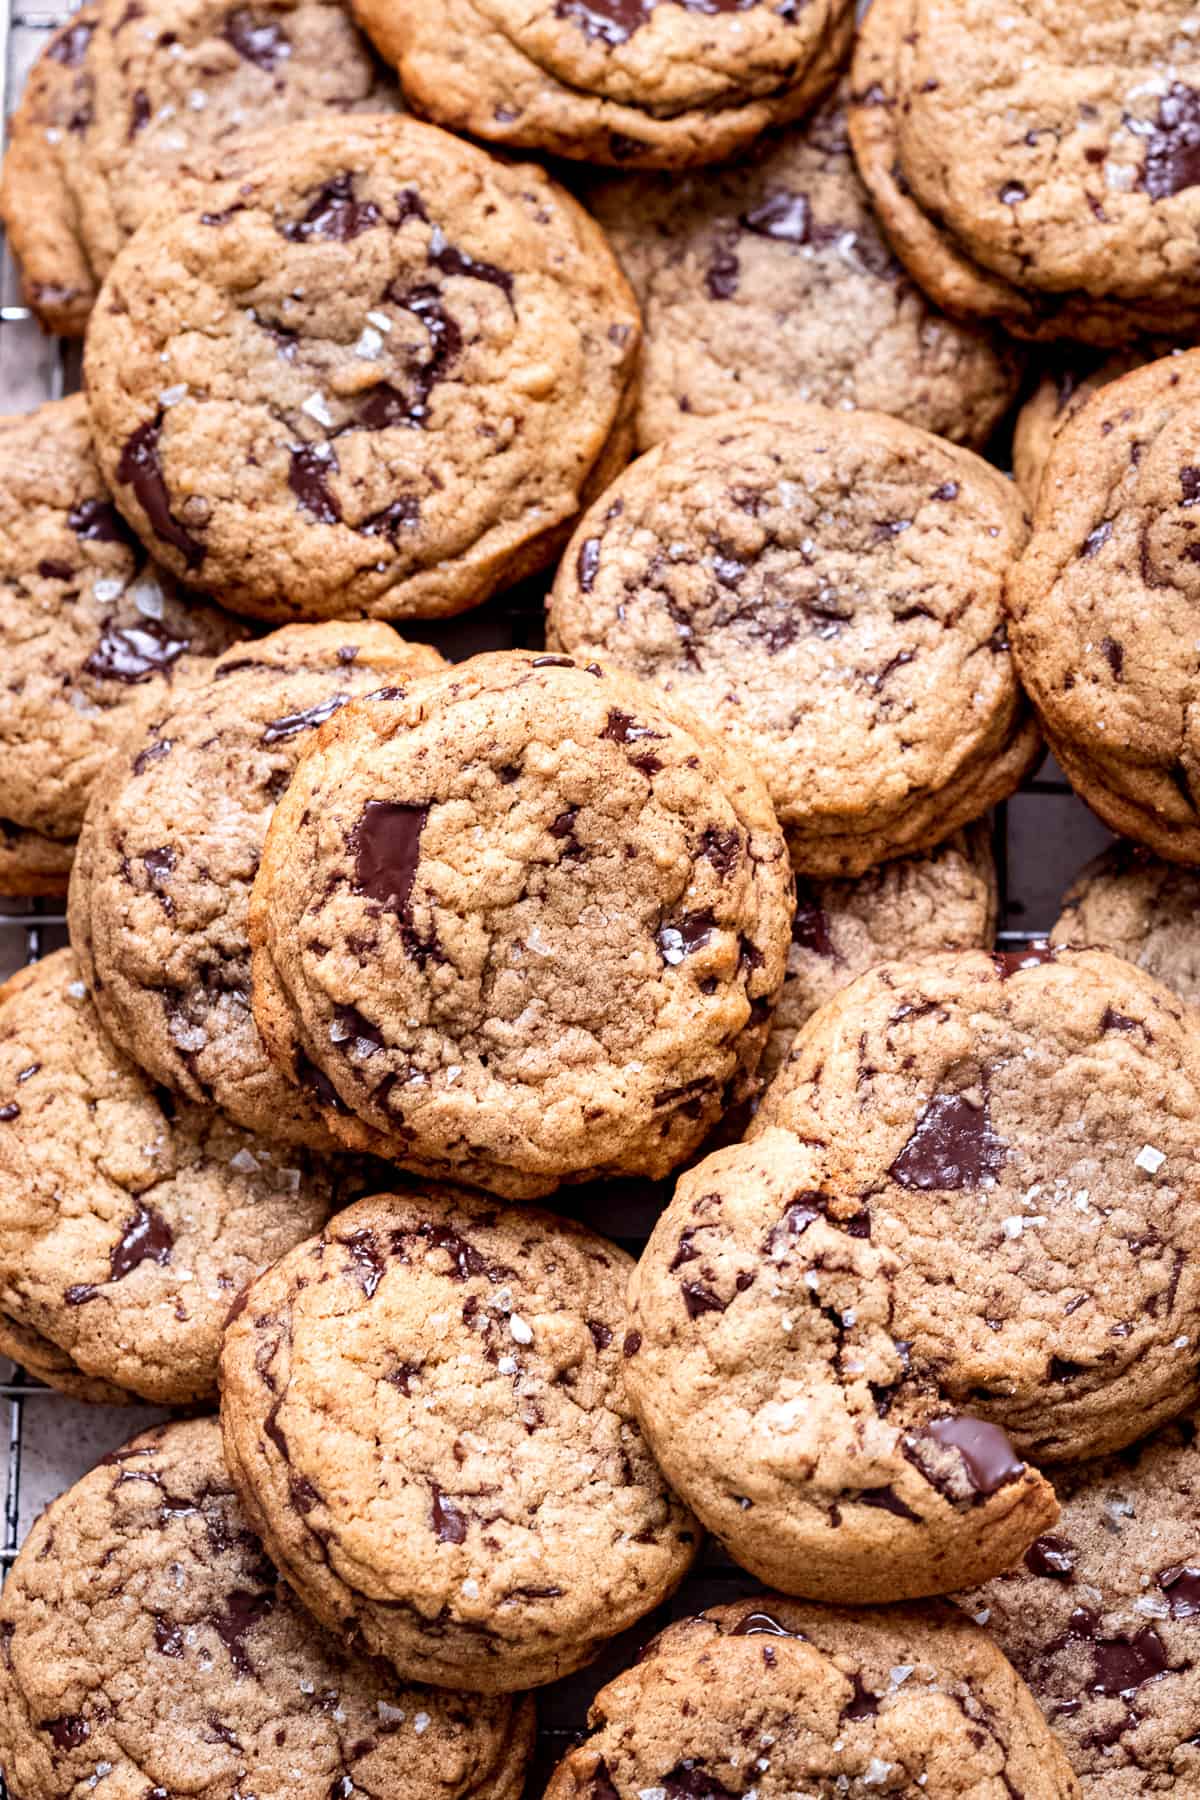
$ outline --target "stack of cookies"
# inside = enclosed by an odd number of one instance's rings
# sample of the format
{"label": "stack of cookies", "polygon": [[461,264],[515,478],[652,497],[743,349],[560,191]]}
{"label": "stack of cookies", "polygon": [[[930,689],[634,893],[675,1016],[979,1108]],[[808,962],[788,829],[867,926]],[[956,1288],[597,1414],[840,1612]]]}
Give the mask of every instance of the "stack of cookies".
{"label": "stack of cookies", "polygon": [[[31,307],[49,331],[83,338],[84,392],[0,423],[0,562],[9,671],[0,699],[0,893],[65,897],[70,943],[0,987],[0,1352],[75,1400],[181,1409],[106,1458],[37,1520],[0,1599],[0,1766],[14,1800],[675,1800],[1120,1800],[1200,1794],[1200,443],[1200,19],[1183,2],[876,0],[856,31],[850,0],[408,0],[263,0],[92,0],[49,39],[12,121],[0,205]],[[990,818],[1049,749],[1100,820],[1124,836],[1079,874],[1047,936],[1000,950]],[[538,1737],[531,1697],[600,1661],[586,1733]],[[648,1240],[622,1243],[631,1182],[654,1195]]]}

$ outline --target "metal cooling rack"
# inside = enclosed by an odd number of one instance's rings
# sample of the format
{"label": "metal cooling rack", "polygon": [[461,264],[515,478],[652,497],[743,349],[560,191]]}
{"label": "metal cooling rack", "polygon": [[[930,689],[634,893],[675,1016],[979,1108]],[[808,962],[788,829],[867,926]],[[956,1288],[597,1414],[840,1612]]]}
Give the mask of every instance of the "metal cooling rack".
{"label": "metal cooling rack", "polygon": [[[163,1413],[144,1408],[90,1408],[68,1400],[32,1380],[16,1365],[0,1363],[0,1401],[7,1405],[7,1432],[0,1422],[0,1454],[6,1458],[0,1573],[6,1573],[33,1519],[50,1498],[71,1484],[104,1453]],[[1075,797],[1055,767],[1048,762],[1010,801],[996,810],[994,836],[1001,897],[1000,942],[1017,945],[1050,929],[1060,895],[1078,867],[1109,837]],[[609,1645],[592,1669],[539,1694],[540,1744],[527,1791],[534,1800],[560,1755],[583,1726],[592,1696],[669,1617],[681,1617],[756,1585],[710,1546],[695,1573],[669,1605]],[[78,387],[78,347],[44,337],[24,305],[15,269],[5,251],[0,267],[0,413],[22,412]],[[542,588],[533,583],[457,620],[423,633],[455,660],[484,649],[539,643]],[[37,0],[14,8],[0,0],[0,111],[5,121],[46,36],[76,9]],[[0,979],[66,943],[65,921],[57,902],[0,901]],[[602,1206],[575,1198],[570,1207],[636,1254],[665,1198],[665,1189],[625,1183],[605,1191]]]}

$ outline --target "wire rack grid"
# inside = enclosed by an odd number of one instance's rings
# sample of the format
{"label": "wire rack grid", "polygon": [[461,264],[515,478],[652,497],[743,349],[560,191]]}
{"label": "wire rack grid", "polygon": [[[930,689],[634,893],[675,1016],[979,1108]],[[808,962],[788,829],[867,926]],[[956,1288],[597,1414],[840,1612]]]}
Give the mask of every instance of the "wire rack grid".
{"label": "wire rack grid", "polygon": [[[0,1399],[7,1405],[7,1431],[0,1424],[0,1454],[5,1455],[3,1540],[0,1544],[0,1574],[6,1573],[35,1514],[104,1453],[160,1414],[146,1409],[85,1408],[32,1381],[18,1366],[0,1363]],[[1108,838],[1049,762],[994,817],[994,838],[1001,897],[1000,942],[1020,944],[1050,928],[1062,890],[1082,861]],[[710,1551],[670,1606],[609,1646],[593,1669],[541,1695],[539,1749],[527,1792],[535,1796],[556,1759],[583,1725],[592,1695],[663,1622],[754,1585],[720,1554]],[[18,274],[5,251],[0,266],[0,412],[17,414],[78,386],[78,347],[44,337],[22,301]],[[427,635],[451,658],[460,659],[482,649],[539,642],[542,586],[533,583]],[[50,32],[67,19],[74,7],[32,3],[14,8],[0,0],[0,103],[6,123],[31,65]],[[0,979],[66,943],[65,919],[55,903],[0,900]],[[636,1254],[662,1203],[666,1190],[628,1184],[629,1191],[606,1195],[601,1213],[589,1208],[588,1219]]]}

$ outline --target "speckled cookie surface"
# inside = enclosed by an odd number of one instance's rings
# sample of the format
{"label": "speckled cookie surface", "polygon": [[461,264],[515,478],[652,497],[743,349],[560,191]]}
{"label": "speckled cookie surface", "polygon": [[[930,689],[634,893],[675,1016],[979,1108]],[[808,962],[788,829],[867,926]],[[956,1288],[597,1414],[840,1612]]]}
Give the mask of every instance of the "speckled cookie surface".
{"label": "speckled cookie surface", "polygon": [[394,93],[342,7],[327,0],[232,0],[137,0],[98,0],[49,40],[11,122],[11,142],[0,187],[0,206],[22,268],[29,300],[50,329],[81,331],[101,280],[123,243],[183,178],[218,170],[231,142],[245,129],[276,128],[321,114],[388,109]]}
{"label": "speckled cookie surface", "polygon": [[838,1180],[814,1130],[807,1139],[773,1126],[746,1142],[719,1150],[682,1176],[631,1281],[627,1387],[656,1458],[675,1488],[744,1568],[787,1591],[829,1601],[894,1600],[944,1592],[1007,1568],[1058,1514],[1051,1489],[996,1425],[980,1417],[964,1381],[946,1279],[931,1271],[903,1217]]}
{"label": "speckled cookie surface", "polygon": [[824,1141],[833,1190],[868,1207],[873,1243],[905,1258],[899,1292],[917,1309],[913,1375],[940,1363],[942,1391],[1006,1428],[1021,1452],[1050,1462],[1115,1449],[1187,1406],[1196,1387],[1200,1305],[1193,1244],[1200,1225],[1196,1123],[1200,1099],[1200,1043],[1193,1016],[1170,990],[1120,958],[1099,950],[1035,949],[995,955],[963,952],[881,967],[863,977],[811,1020],[757,1116],[756,1131],[774,1124]]}
{"label": "speckled cookie surface", "polygon": [[1106,823],[1173,861],[1200,863],[1200,735],[1195,712],[1196,675],[1200,662],[1200,470],[1196,465],[1194,419],[1200,392],[1200,353],[1190,352],[1151,363],[1102,388],[1057,436],[1043,476],[1032,538],[1008,579],[1013,654],[1052,748],[1071,781]]}
{"label": "speckled cookie surface", "polygon": [[331,1144],[314,1103],[277,1073],[267,1056],[252,1017],[248,902],[272,811],[318,726],[352,698],[400,685],[443,664],[434,649],[406,643],[382,623],[292,626],[236,648],[215,664],[212,679],[156,720],[152,733],[134,752],[111,762],[97,788],[80,842],[69,904],[72,938],[103,1021],[117,1043],[157,1080],[198,1103],[215,1104],[244,1126],[325,1148]]}
{"label": "speckled cookie surface", "polygon": [[1026,540],[1026,521],[1012,486],[974,455],[882,414],[780,404],[693,425],[639,459],[584,516],[560,566],[550,602],[549,633],[577,660],[606,657],[696,712],[757,766],[766,780],[798,872],[827,877],[859,874],[876,862],[936,843],[1013,789],[1037,752],[1037,733],[1019,693],[1003,626],[1003,574]]}
{"label": "speckled cookie surface", "polygon": [[1072,337],[1099,345],[1124,344],[1141,334],[1187,334],[1200,319],[1192,246],[1200,213],[1198,141],[1200,70],[1195,48],[1193,9],[1182,0],[1141,7],[1132,0],[1062,9],[1045,0],[1026,0],[1008,9],[1001,31],[989,0],[881,0],[865,16],[854,62],[855,107],[851,127],[860,168],[893,246],[928,293],[953,313],[994,318],[1018,335],[1046,339]]}
{"label": "speckled cookie surface", "polygon": [[672,715],[644,683],[560,656],[513,652],[482,656],[413,685],[407,695],[351,708],[324,727],[273,818],[251,907],[255,1016],[280,1067],[320,1069],[327,1084],[326,1122],[346,1143],[377,1150],[417,1173],[448,1174],[517,1198],[547,1193],[561,1181],[604,1173],[667,1175],[739,1095],[758,1061],[785,966],[793,892],[785,845],[755,772],[695,719]]}
{"label": "speckled cookie surface", "polygon": [[1200,1004],[1200,873],[1163,861],[1137,846],[1121,842],[1098,855],[1080,873],[1065,896],[1061,913],[1052,931],[1051,942],[1057,945],[1092,945],[1111,950],[1165,983],[1191,1005]]}
{"label": "speckled cookie surface", "polygon": [[418,109],[441,124],[505,146],[534,148],[598,163],[646,167],[678,167],[722,160],[742,149],[769,126],[796,118],[830,86],[850,40],[854,12],[849,0],[543,0],[532,8],[510,0],[413,0],[355,0],[355,12],[385,58],[397,66],[406,95]]}
{"label": "speckled cookie surface", "polygon": [[349,1652],[303,1611],[273,1569],[241,1508],[223,1463],[217,1421],[202,1419],[159,1426],[109,1456],[41,1515],[20,1554],[0,1605],[0,1758],[10,1789],[30,1800],[63,1800],[96,1787],[116,1795],[191,1795],[224,1800],[253,1793],[263,1800],[328,1800],[329,1795],[394,1794],[408,1800],[518,1800],[533,1735],[532,1707],[525,1701],[448,1693],[398,1684],[388,1671]]}
{"label": "speckled cookie surface", "polygon": [[78,395],[0,421],[0,589],[5,627],[5,679],[0,688],[0,813],[26,829],[64,842],[76,836],[93,783],[108,756],[136,742],[157,712],[209,673],[215,655],[246,633],[244,626],[208,605],[181,595],[172,580],[151,565],[109,500],[91,451],[86,402]]}
{"label": "speckled cookie surface", "polygon": [[1200,1678],[1196,1650],[1200,1621],[1200,1459],[1195,1418],[1191,1416],[1166,1427],[1121,1456],[1056,1472],[1054,1481],[1063,1509],[1053,1533],[1039,1539],[1013,1571],[958,1599],[1020,1670],[1064,1746],[1090,1800],[1140,1800],[1155,1794],[1183,1800],[1200,1789]]}
{"label": "speckled cookie surface", "polygon": [[471,146],[408,118],[311,122],[244,141],[230,179],[193,189],[175,212],[151,221],[113,265],[88,336],[86,370],[99,460],[120,507],[157,556],[186,582],[219,587],[226,605],[271,619],[453,614],[550,560],[575,513],[625,460],[639,328],[634,299],[598,226],[538,169],[499,163]]}
{"label": "speckled cookie surface", "polygon": [[215,1393],[220,1332],[228,1309],[251,1278],[322,1225],[336,1199],[336,1175],[328,1163],[237,1129],[210,1110],[174,1102],[121,1054],[105,1035],[71,953],[62,949],[0,987],[0,1344],[50,1384],[92,1399],[144,1398],[161,1403],[183,1404]]}
{"label": "speckled cookie surface", "polygon": [[981,448],[1015,395],[1020,360],[995,336],[939,315],[895,260],[872,213],[850,152],[842,95],[804,122],[763,138],[740,165],[676,176],[644,175],[612,179],[588,196],[588,203],[608,232],[644,311],[645,330],[637,435],[642,449],[658,443],[690,418],[786,399],[884,411],[957,442]]}
{"label": "speckled cookie surface", "polygon": [[488,1692],[541,1684],[583,1665],[609,1637],[644,1616],[680,1582],[699,1545],[699,1528],[666,1488],[636,1427],[624,1390],[627,1255],[590,1232],[527,1209],[505,1209],[445,1188],[366,1199],[333,1219],[323,1236],[286,1257],[255,1288],[228,1330],[222,1357],[222,1418],[230,1469],[279,1566],[320,1619],[356,1635],[405,1674]]}
{"label": "speckled cookie surface", "polygon": [[997,911],[997,882],[988,826],[981,822],[928,852],[887,862],[854,881],[798,881],[787,973],[759,1071],[760,1080],[769,1080],[786,1059],[796,1032],[816,1009],[872,966],[884,960],[905,960],[946,949],[990,947]]}
{"label": "speckled cookie surface", "polygon": [[1025,1686],[984,1635],[942,1607],[871,1613],[811,1608],[769,1593],[711,1609],[662,1632],[635,1666],[604,1687],[591,1707],[591,1735],[559,1765],[545,1800],[641,1800],[646,1793],[724,1800],[751,1792],[763,1800],[830,1794],[865,1800],[884,1794],[902,1800],[1079,1800],[1079,1786]]}
{"label": "speckled cookie surface", "polygon": [[1057,434],[1101,388],[1156,357],[1152,350],[1130,349],[1100,357],[1080,352],[1061,351],[1053,369],[1044,374],[1018,414],[1014,424],[1012,452],[1013,473],[1031,515],[1035,508],[1042,476]]}

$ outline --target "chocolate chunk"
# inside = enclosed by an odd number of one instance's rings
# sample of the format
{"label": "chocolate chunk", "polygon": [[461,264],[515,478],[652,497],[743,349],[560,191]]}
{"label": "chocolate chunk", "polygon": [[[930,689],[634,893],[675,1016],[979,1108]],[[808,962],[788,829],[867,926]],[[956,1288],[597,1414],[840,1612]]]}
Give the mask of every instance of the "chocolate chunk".
{"label": "chocolate chunk", "polygon": [[388,291],[388,298],[412,313],[420,320],[430,339],[430,353],[426,361],[410,368],[413,392],[407,399],[389,384],[385,384],[387,399],[375,398],[382,391],[377,389],[358,409],[358,420],[374,430],[397,425],[423,427],[428,414],[428,398],[432,389],[458,357],[463,343],[461,330],[447,310],[437,289],[426,285],[403,290],[394,285]]}
{"label": "chocolate chunk", "polygon": [[108,501],[92,498],[80,502],[68,512],[68,522],[71,528],[80,539],[85,541],[128,542],[130,535],[115,507]]}
{"label": "chocolate chunk", "polygon": [[716,928],[715,916],[711,908],[686,914],[674,925],[662,924],[655,935],[663,962],[670,967],[678,966],[685,958],[708,942]]}
{"label": "chocolate chunk", "polygon": [[211,1623],[227,1649],[236,1676],[243,1677],[253,1674],[253,1666],[246,1650],[244,1640],[257,1625],[275,1608],[275,1595],[271,1592],[256,1592],[246,1589],[234,1589],[229,1595],[222,1613],[211,1618]]}
{"label": "chocolate chunk", "polygon": [[790,1630],[771,1614],[761,1610],[747,1612],[730,1630],[728,1636],[770,1636],[790,1638],[801,1638],[802,1634]]}
{"label": "chocolate chunk", "polygon": [[1034,1541],[1025,1554],[1024,1560],[1026,1568],[1035,1576],[1063,1581],[1071,1581],[1078,1552],[1070,1541],[1053,1535],[1043,1535]]}
{"label": "chocolate chunk", "polygon": [[1100,642],[1100,648],[1108,663],[1114,678],[1119,681],[1122,677],[1124,657],[1124,650],[1122,644],[1105,635]]}
{"label": "chocolate chunk", "polygon": [[1096,1642],[1093,1654],[1092,1692],[1106,1696],[1125,1695],[1131,1693],[1148,1681],[1166,1672],[1169,1666],[1166,1649],[1154,1628],[1147,1626],[1130,1635]]}
{"label": "chocolate chunk", "polygon": [[459,1545],[465,1541],[468,1527],[465,1515],[435,1486],[432,1490],[432,1523],[434,1531],[439,1541]]}
{"label": "chocolate chunk", "polygon": [[346,1113],[348,1109],[333,1084],[321,1069],[302,1050],[297,1053],[295,1067],[297,1083],[314,1094],[319,1104],[339,1113]]}
{"label": "chocolate chunk", "polygon": [[702,1282],[694,1281],[680,1283],[680,1289],[688,1316],[693,1320],[708,1312],[723,1313],[730,1302],[722,1299]]}
{"label": "chocolate chunk", "polygon": [[1163,1569],[1157,1574],[1157,1582],[1167,1599],[1173,1618],[1180,1619],[1200,1616],[1200,1568],[1190,1565],[1177,1564]]}
{"label": "chocolate chunk", "polygon": [[937,1094],[929,1101],[918,1119],[914,1131],[888,1172],[894,1181],[908,1190],[956,1190],[975,1186],[998,1173],[1006,1152],[992,1130],[986,1094],[979,1103],[962,1094]]}
{"label": "chocolate chunk", "polygon": [[1153,201],[1166,199],[1200,182],[1200,92],[1175,80],[1160,99],[1155,130],[1144,136],[1145,156],[1142,178],[1143,188]]}
{"label": "chocolate chunk", "polygon": [[160,1654],[177,1659],[184,1655],[184,1641],[182,1629],[176,1621],[156,1615],[154,1625],[154,1634],[156,1648]]}
{"label": "chocolate chunk", "polygon": [[999,1426],[967,1415],[932,1421],[925,1429],[923,1435],[959,1452],[973,1487],[982,1496],[989,1496],[1024,1473],[1025,1466],[1016,1455],[1006,1433]]}
{"label": "chocolate chunk", "polygon": [[627,1333],[623,1341],[622,1350],[623,1356],[627,1359],[632,1358],[640,1350],[642,1342],[642,1334],[636,1331],[632,1331]]}
{"label": "chocolate chunk", "polygon": [[0,1122],[10,1122],[21,1115],[21,1107],[14,1101],[0,1106]]}
{"label": "chocolate chunk", "polygon": [[308,241],[316,239],[345,243],[385,221],[379,208],[372,201],[359,201],[354,194],[354,175],[347,171],[334,176],[319,189],[300,219],[288,222],[279,227],[283,236],[290,241]]}
{"label": "chocolate chunk", "polygon": [[327,444],[296,444],[290,447],[288,484],[304,509],[320,523],[333,524],[342,521],[341,505],[328,486],[328,477],[338,472],[339,467],[336,456]]}
{"label": "chocolate chunk", "polygon": [[76,1749],[84,1743],[90,1735],[90,1724],[82,1715],[66,1714],[41,1722],[39,1729],[48,1732],[56,1748],[63,1751]]}
{"label": "chocolate chunk", "polygon": [[263,729],[262,742],[267,745],[286,741],[323,723],[346,703],[350,696],[343,694],[335,694],[303,711],[280,717],[269,722]]}
{"label": "chocolate chunk", "polygon": [[705,287],[711,299],[720,301],[731,299],[737,292],[740,275],[740,264],[738,256],[728,247],[716,245],[705,272]]}
{"label": "chocolate chunk", "polygon": [[817,955],[833,960],[837,960],[837,953],[830,937],[828,917],[810,886],[799,877],[796,884],[796,905],[791,934],[793,943]]}
{"label": "chocolate chunk", "polygon": [[372,536],[385,536],[395,545],[404,531],[412,529],[420,524],[421,510],[419,498],[414,495],[403,495],[378,512],[367,517],[357,528],[361,535]]}
{"label": "chocolate chunk", "polygon": [[1014,180],[1003,184],[998,191],[998,197],[1004,205],[1015,206],[1028,198],[1028,193],[1023,184]]}
{"label": "chocolate chunk", "polygon": [[84,672],[100,680],[116,680],[128,685],[136,685],[168,670],[190,647],[190,638],[177,636],[161,621],[148,619],[138,624],[105,624],[95,646],[82,665]]}
{"label": "chocolate chunk", "polygon": [[710,862],[722,880],[728,880],[741,861],[742,850],[741,836],[736,829],[722,830],[714,826],[707,826],[701,836],[698,854]]}
{"label": "chocolate chunk", "polygon": [[738,222],[749,232],[772,239],[801,245],[809,243],[812,225],[812,209],[808,195],[780,190],[771,195],[758,206],[742,215]]}
{"label": "chocolate chunk", "polygon": [[687,1758],[680,1762],[656,1784],[663,1789],[665,1800],[740,1800],[737,1796],[717,1778],[705,1770],[695,1759]]}
{"label": "chocolate chunk", "polygon": [[334,1010],[334,1025],[331,1029],[331,1039],[345,1050],[354,1052],[364,1059],[386,1045],[381,1028],[366,1017],[357,1007],[347,1004],[337,1004]]}
{"label": "chocolate chunk", "polygon": [[649,727],[639,724],[634,717],[616,708],[609,708],[606,723],[600,734],[601,738],[623,744],[649,739],[662,740],[664,734]]}
{"label": "chocolate chunk", "polygon": [[56,580],[65,582],[72,580],[76,573],[73,565],[53,559],[42,559],[37,565],[37,572],[40,577],[47,580]]}
{"label": "chocolate chunk", "polygon": [[853,1696],[840,1715],[843,1720],[858,1720],[875,1717],[879,1711],[879,1697],[868,1690],[857,1673],[853,1673],[850,1677],[853,1689]]}
{"label": "chocolate chunk", "polygon": [[1034,941],[1020,949],[994,952],[991,960],[1002,982],[1019,972],[1042,965],[1054,963],[1057,959],[1057,950],[1045,940]]}
{"label": "chocolate chunk", "polygon": [[162,739],[151,742],[135,756],[132,762],[132,770],[135,775],[143,775],[151,765],[169,755],[173,745],[173,739]]}
{"label": "chocolate chunk", "polygon": [[78,67],[83,61],[95,27],[87,22],[77,21],[61,32],[52,43],[47,55],[53,60],[68,67]]}
{"label": "chocolate chunk", "polygon": [[410,897],[420,856],[420,840],[428,815],[428,806],[372,801],[367,804],[354,831],[355,883],[358,891],[396,911],[402,918],[411,921]]}
{"label": "chocolate chunk", "polygon": [[168,1224],[154,1208],[139,1204],[132,1216],[124,1225],[121,1237],[111,1253],[110,1262],[111,1280],[116,1281],[125,1277],[144,1261],[151,1261],[160,1266],[169,1265],[175,1236]]}
{"label": "chocolate chunk", "polygon": [[118,463],[117,478],[120,483],[131,486],[153,532],[161,541],[170,545],[182,554],[189,569],[197,568],[204,562],[206,548],[176,520],[172,512],[159,454],[162,419],[161,411],[155,419],[140,426],[126,442]]}
{"label": "chocolate chunk", "polygon": [[430,262],[444,275],[464,277],[498,286],[512,305],[514,281],[512,274],[487,261],[478,260],[447,241],[441,228],[435,225],[432,231],[427,255]]}
{"label": "chocolate chunk", "polygon": [[857,1503],[886,1511],[895,1516],[911,1522],[919,1522],[919,1515],[898,1496],[889,1484],[878,1488],[865,1490],[856,1496]]}
{"label": "chocolate chunk", "polygon": [[373,1298],[385,1271],[386,1261],[374,1232],[364,1228],[338,1238],[337,1242],[348,1251],[353,1267],[356,1281],[368,1299]]}
{"label": "chocolate chunk", "polygon": [[291,54],[290,40],[278,21],[258,13],[249,7],[239,7],[227,15],[222,34],[242,58],[269,73]]}
{"label": "chocolate chunk", "polygon": [[148,95],[141,89],[137,89],[132,96],[128,141],[132,141],[149,123],[151,116],[151,108]]}
{"label": "chocolate chunk", "polygon": [[[612,48],[627,42],[652,16],[658,0],[556,0],[555,13],[558,18],[569,19],[578,25],[589,40],[600,40]],[[709,15],[749,10],[759,0],[679,0],[687,11]]]}
{"label": "chocolate chunk", "polygon": [[601,1321],[589,1319],[586,1323],[595,1347],[598,1352],[608,1347],[612,1340],[613,1333],[610,1327]]}
{"label": "chocolate chunk", "polygon": [[585,540],[578,553],[576,563],[578,580],[583,591],[589,593],[593,590],[594,580],[599,567],[600,557],[600,539],[594,537]]}
{"label": "chocolate chunk", "polygon": [[1092,530],[1084,540],[1080,550],[1080,555],[1085,558],[1090,558],[1096,555],[1111,538],[1114,520],[1106,518]]}

